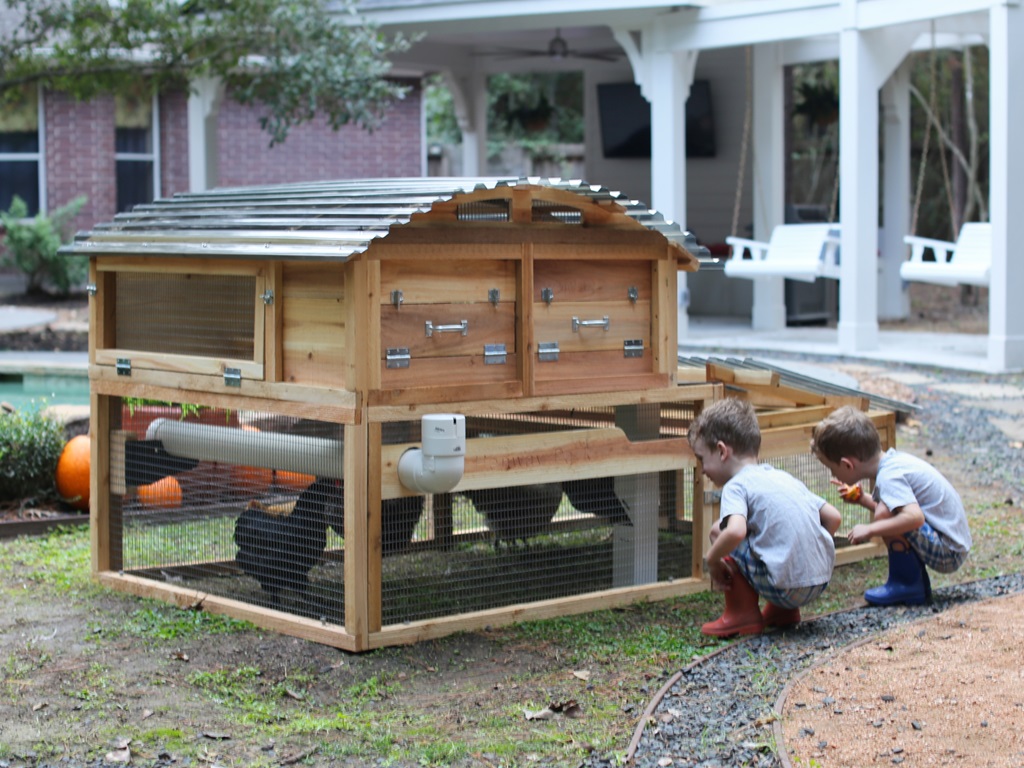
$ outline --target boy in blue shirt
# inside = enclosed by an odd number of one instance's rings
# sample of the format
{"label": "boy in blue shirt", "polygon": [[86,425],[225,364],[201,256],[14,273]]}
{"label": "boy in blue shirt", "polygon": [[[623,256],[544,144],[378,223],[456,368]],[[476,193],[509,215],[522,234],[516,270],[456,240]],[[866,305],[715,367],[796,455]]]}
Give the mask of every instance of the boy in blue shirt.
{"label": "boy in blue shirt", "polygon": [[[850,406],[843,406],[822,420],[813,431],[813,449],[818,459],[830,470],[846,502],[859,504],[873,513],[872,523],[855,525],[847,536],[851,544],[863,543],[880,536],[888,548],[889,574],[886,584],[866,590],[864,599],[871,605],[922,604],[931,600],[931,588],[926,565],[941,573],[952,573],[962,565],[973,545],[965,510],[959,494],[944,476],[928,463],[912,455],[892,449],[883,452],[877,429],[866,414]],[[874,495],[863,494],[858,483],[863,480],[874,481]]]}
{"label": "boy in blue shirt", "polygon": [[[755,411],[749,402],[727,397],[706,407],[691,424],[687,436],[704,474],[721,489],[720,517],[711,530],[707,564],[714,587],[725,591],[725,611],[718,620],[703,625],[702,633],[714,636],[760,633],[767,626],[790,626],[800,622],[800,608],[822,593],[830,581],[835,559],[833,535],[840,525],[839,510],[814,494],[790,474],[758,461],[761,436]],[[763,613],[759,608],[760,595],[767,600]]]}

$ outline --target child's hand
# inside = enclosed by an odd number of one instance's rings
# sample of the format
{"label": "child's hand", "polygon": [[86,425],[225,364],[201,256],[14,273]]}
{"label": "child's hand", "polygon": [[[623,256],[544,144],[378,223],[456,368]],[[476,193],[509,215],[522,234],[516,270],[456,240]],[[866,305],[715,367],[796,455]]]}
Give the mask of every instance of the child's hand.
{"label": "child's hand", "polygon": [[864,543],[868,542],[871,538],[869,526],[860,523],[852,528],[847,537],[848,542],[852,545]]}
{"label": "child's hand", "polygon": [[863,494],[863,490],[859,484],[848,485],[834,478],[829,480],[832,484],[837,486],[840,497],[846,502],[853,504],[859,502]]}
{"label": "child's hand", "polygon": [[713,588],[722,591],[727,591],[732,587],[733,572],[729,564],[723,560],[717,560],[719,561],[709,562],[708,566]]}

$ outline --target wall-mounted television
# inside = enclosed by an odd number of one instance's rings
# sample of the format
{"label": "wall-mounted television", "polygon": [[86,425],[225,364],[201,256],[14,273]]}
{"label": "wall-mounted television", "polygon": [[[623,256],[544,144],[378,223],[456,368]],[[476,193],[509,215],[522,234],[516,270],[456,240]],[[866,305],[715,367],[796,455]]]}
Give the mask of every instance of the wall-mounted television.
{"label": "wall-mounted television", "polygon": [[[651,128],[650,105],[642,95],[638,86],[632,82],[598,84],[598,102],[603,154],[605,158],[649,158],[651,154]],[[694,80],[686,104],[686,157],[714,157],[716,152],[712,104],[708,80]]]}

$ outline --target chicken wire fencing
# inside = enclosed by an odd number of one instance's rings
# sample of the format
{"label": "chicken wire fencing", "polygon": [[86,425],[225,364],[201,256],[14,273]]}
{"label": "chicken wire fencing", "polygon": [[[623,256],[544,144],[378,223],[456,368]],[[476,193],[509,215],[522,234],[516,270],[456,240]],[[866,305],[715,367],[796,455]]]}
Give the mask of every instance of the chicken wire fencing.
{"label": "chicken wire fencing", "polygon": [[837,486],[831,483],[831,473],[813,454],[810,453],[763,459],[768,463],[777,468],[788,472],[806,485],[810,490],[830,503],[840,511],[842,518],[841,526],[836,534],[837,545],[843,543],[848,532],[856,525],[872,523],[872,513],[862,506],[843,502],[839,495]]}
{"label": "chicken wire fencing", "polygon": [[186,404],[157,404],[113,399],[111,440],[110,553],[112,568],[256,605],[342,622],[343,584],[320,576],[326,565],[340,559],[343,548],[343,446],[342,425],[265,413],[210,408]]}
{"label": "chicken wire fencing", "polygon": [[[343,438],[342,425],[262,413],[170,404],[142,404],[112,399],[109,562],[111,569],[342,626],[345,620]],[[381,511],[381,616],[386,625],[575,595],[618,587],[691,577],[694,468],[680,470],[594,478],[560,478],[550,482],[382,500]],[[466,419],[469,437],[499,439],[504,435],[593,427],[615,422],[614,408],[587,412]],[[417,441],[419,422],[384,424],[382,442],[385,446]],[[672,423],[692,419],[692,412],[662,410],[648,439],[678,435]]]}
{"label": "chicken wire fencing", "polygon": [[113,347],[120,349],[204,357],[223,357],[250,360],[256,359],[256,309],[257,301],[255,276],[134,272],[126,271],[115,273],[115,335]]}

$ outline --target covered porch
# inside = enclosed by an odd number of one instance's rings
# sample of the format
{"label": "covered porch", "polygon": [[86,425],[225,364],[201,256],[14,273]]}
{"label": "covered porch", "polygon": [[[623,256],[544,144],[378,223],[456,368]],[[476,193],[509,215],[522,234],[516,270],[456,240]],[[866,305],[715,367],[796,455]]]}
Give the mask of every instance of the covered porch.
{"label": "covered porch", "polygon": [[[464,174],[474,175],[486,153],[486,72],[581,67],[588,79],[586,180],[624,189],[712,243],[728,237],[734,199],[754,238],[766,241],[775,225],[785,222],[784,69],[791,64],[832,59],[840,63],[840,174],[841,270],[837,284],[838,322],[835,328],[787,328],[785,280],[777,276],[748,281],[727,280],[712,264],[681,287],[679,296],[680,346],[700,345],[707,329],[730,327],[729,338],[752,344],[817,344],[839,355],[908,361],[912,353],[937,362],[925,349],[947,349],[977,370],[1002,371],[1024,369],[1024,304],[1013,299],[1024,289],[1024,260],[1009,257],[1014,243],[1024,239],[1024,218],[1012,214],[1024,209],[1024,146],[1010,140],[1024,125],[1024,105],[1012,96],[1024,92],[1024,53],[1010,41],[1024,37],[1024,11],[1016,0],[947,0],[925,3],[908,0],[698,0],[684,5],[659,1],[598,0],[587,4],[562,0],[439,2],[416,0],[366,0],[361,6],[388,30],[426,33],[397,66],[444,73],[455,91],[464,139]],[[951,345],[948,335],[908,339],[880,327],[880,320],[908,316],[907,286],[898,269],[909,253],[902,236],[911,232],[912,186],[908,55],[916,48],[984,43],[989,51],[989,219],[993,230],[988,334]],[[624,76],[633,80],[651,106],[650,161],[609,160],[600,153],[595,84]],[[718,151],[714,158],[687,158],[685,104],[695,79],[710,79],[714,99]],[[574,53],[619,51],[612,57],[481,56],[496,45],[539,48],[556,28]],[[747,172],[741,172],[746,72],[750,71],[752,121]]]}

